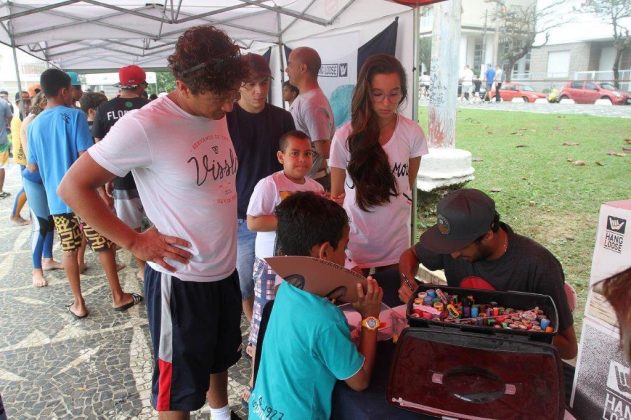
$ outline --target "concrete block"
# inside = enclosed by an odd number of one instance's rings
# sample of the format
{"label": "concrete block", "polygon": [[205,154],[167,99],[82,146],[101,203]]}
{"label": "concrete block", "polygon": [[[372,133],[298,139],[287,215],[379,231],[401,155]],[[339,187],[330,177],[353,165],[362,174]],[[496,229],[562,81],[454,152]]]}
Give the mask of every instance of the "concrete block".
{"label": "concrete block", "polygon": [[547,103],[548,103],[548,100],[545,98],[537,98],[534,103],[538,104]]}
{"label": "concrete block", "polygon": [[564,99],[560,100],[559,104],[573,104],[575,103],[574,100],[567,98],[569,99]]}
{"label": "concrete block", "polygon": [[527,102],[523,99],[525,98],[520,97],[516,97],[512,99],[511,102],[516,103],[522,103]]}
{"label": "concrete block", "polygon": [[597,105],[599,105],[612,106],[612,102],[608,99],[597,99],[594,104]]}

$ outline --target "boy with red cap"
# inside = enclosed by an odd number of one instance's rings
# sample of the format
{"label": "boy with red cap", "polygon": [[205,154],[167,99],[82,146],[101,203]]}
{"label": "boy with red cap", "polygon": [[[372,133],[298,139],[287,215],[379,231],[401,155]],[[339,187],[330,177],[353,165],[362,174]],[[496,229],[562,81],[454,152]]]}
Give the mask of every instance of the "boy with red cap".
{"label": "boy with red cap", "polygon": [[[147,86],[145,72],[140,66],[130,65],[119,69],[119,81],[120,95],[112,100],[105,102],[98,107],[92,127],[92,134],[97,142],[103,138],[120,118],[131,110],[140,109],[150,101],[141,96]],[[124,177],[116,177],[113,181],[106,184],[106,193],[113,198],[114,207],[117,215],[123,222],[136,231],[140,232],[144,212],[132,173],[128,172]],[[138,271],[137,278],[142,279],[144,271],[144,261],[136,258]],[[130,137],[129,142],[137,140]]]}

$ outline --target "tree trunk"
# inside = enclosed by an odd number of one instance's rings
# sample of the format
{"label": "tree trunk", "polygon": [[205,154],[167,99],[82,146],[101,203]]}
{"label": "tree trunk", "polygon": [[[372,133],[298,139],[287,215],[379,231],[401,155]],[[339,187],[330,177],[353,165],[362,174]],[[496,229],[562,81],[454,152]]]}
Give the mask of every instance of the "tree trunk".
{"label": "tree trunk", "polygon": [[505,82],[511,82],[512,77],[512,73],[516,62],[515,60],[509,60],[508,67],[505,72],[504,74],[505,78]]}
{"label": "tree trunk", "polygon": [[614,85],[616,89],[620,89],[619,80],[619,65],[621,57],[624,51],[623,49],[619,48],[616,47],[616,53],[615,58],[612,69],[613,73],[614,81]]}

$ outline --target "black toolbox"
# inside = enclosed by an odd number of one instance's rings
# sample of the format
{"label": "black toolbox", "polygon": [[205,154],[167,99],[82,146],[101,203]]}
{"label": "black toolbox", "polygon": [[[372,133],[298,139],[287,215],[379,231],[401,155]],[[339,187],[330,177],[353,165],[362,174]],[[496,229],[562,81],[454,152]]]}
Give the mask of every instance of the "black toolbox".
{"label": "black toolbox", "polygon": [[[519,338],[551,343],[558,330],[558,314],[555,303],[550,296],[538,294],[521,292],[505,292],[476,289],[471,289],[452,287],[420,284],[413,296],[407,304],[406,314],[410,327],[425,327],[432,326],[454,328],[466,331],[490,334],[498,333],[511,335],[515,340]],[[477,303],[485,303],[496,302],[499,306],[513,308],[519,310],[528,310],[537,307],[542,309],[551,322],[549,323],[553,328],[553,332],[503,329],[460,323],[451,323],[412,317],[414,298],[421,292],[426,292],[431,289],[439,289],[450,295],[458,295],[462,300],[471,295]]]}
{"label": "black toolbox", "polygon": [[450,295],[473,296],[477,303],[495,302],[499,305],[524,310],[538,307],[544,310],[554,328],[552,333],[516,330],[442,322],[410,317],[414,296],[435,286],[420,285],[408,305],[408,318],[410,326],[399,336],[391,368],[386,394],[389,404],[415,412],[447,418],[470,419],[562,419],[565,411],[562,364],[557,352],[551,343],[557,329],[558,317],[555,305],[549,296],[517,292],[503,292],[445,287],[437,287]]}

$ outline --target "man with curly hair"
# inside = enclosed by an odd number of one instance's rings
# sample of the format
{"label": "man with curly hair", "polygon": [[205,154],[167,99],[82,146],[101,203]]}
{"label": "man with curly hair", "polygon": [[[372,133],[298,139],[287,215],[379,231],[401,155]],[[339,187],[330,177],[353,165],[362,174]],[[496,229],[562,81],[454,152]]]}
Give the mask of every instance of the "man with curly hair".
{"label": "man with curly hair", "polygon": [[[147,263],[144,275],[145,294],[154,353],[152,404],[162,418],[185,419],[192,411],[202,408],[208,396],[212,419],[231,419],[227,394],[227,369],[241,357],[241,296],[236,269],[236,236],[237,198],[236,187],[237,159],[229,134],[225,116],[239,97],[239,89],[249,70],[240,57],[239,47],[232,42],[225,33],[211,26],[189,28],[178,40],[175,51],[169,58],[169,66],[176,79],[176,89],[142,108],[125,114],[99,143],[94,146],[72,167],[59,187],[60,195],[96,229]],[[131,170],[147,215],[155,226],[141,234],[120,221],[96,195],[96,188]]]}

